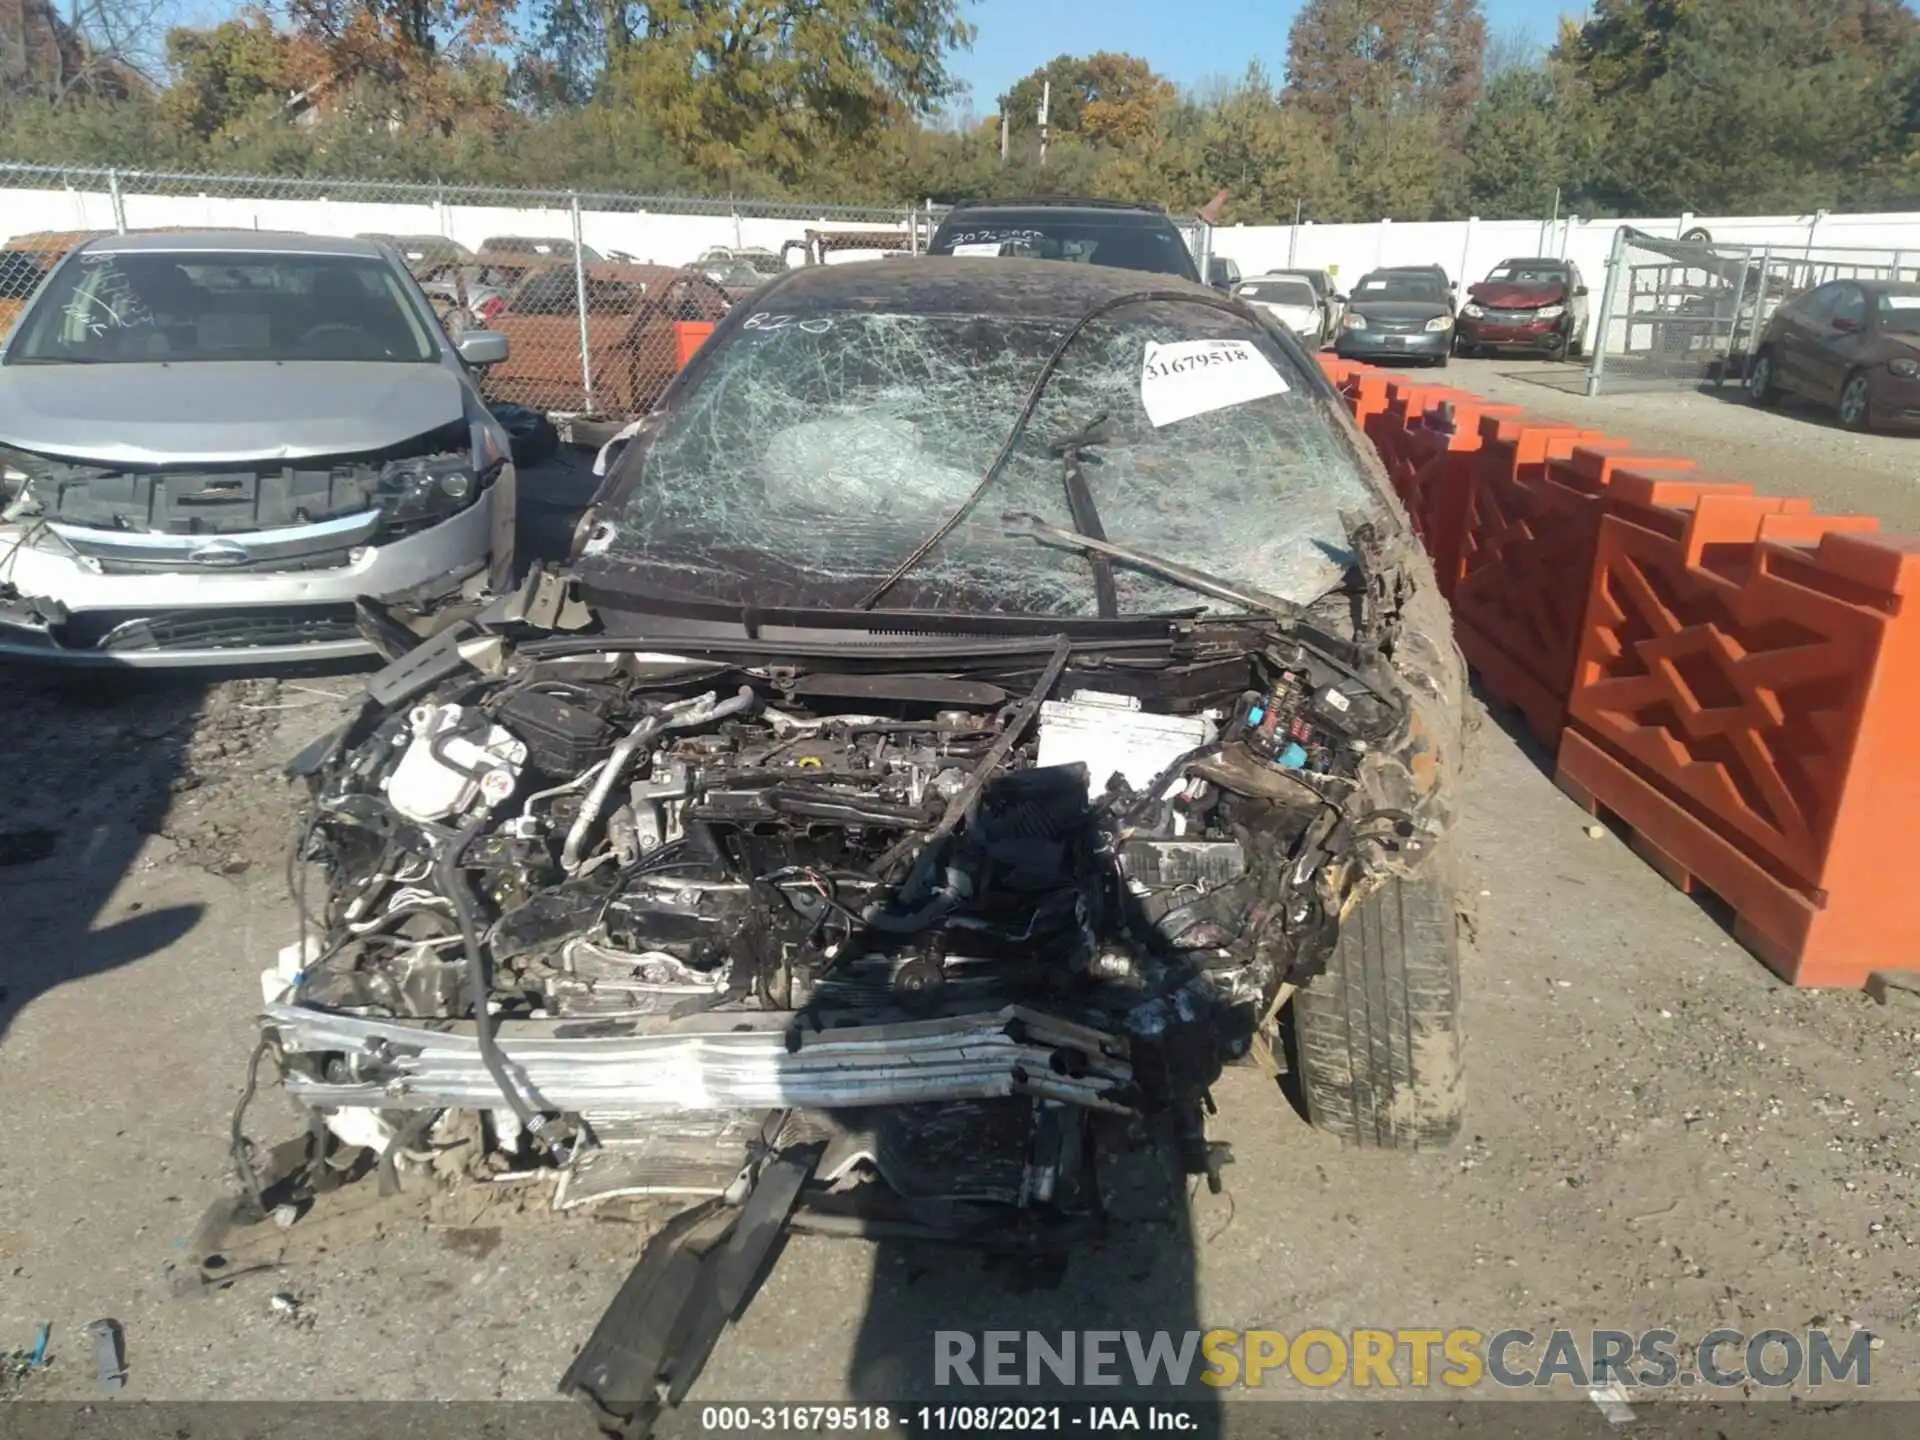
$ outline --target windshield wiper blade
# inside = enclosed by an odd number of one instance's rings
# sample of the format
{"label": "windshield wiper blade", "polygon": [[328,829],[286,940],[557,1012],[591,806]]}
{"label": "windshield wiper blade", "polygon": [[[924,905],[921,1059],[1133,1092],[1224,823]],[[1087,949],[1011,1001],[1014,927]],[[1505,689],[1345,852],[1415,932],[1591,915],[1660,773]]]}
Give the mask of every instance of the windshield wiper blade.
{"label": "windshield wiper blade", "polygon": [[1201,594],[1245,607],[1250,611],[1266,613],[1289,625],[1303,613],[1300,606],[1281,597],[1250,587],[1234,584],[1209,574],[1135,549],[1048,525],[1037,516],[1024,512],[1012,512],[1002,516],[1005,533],[1100,555],[1107,556]]}

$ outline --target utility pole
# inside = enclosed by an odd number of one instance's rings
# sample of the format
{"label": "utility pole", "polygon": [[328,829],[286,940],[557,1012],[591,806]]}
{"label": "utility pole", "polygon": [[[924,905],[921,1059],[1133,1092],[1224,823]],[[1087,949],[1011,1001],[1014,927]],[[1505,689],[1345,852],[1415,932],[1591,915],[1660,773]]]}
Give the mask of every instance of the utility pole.
{"label": "utility pole", "polygon": [[1000,119],[1000,161],[1002,168],[1008,163],[1010,146],[1010,115],[1003,110]]}
{"label": "utility pole", "polygon": [[1039,141],[1039,162],[1041,167],[1045,168],[1049,130],[1050,98],[1050,80],[1043,82],[1043,94],[1038,113]]}

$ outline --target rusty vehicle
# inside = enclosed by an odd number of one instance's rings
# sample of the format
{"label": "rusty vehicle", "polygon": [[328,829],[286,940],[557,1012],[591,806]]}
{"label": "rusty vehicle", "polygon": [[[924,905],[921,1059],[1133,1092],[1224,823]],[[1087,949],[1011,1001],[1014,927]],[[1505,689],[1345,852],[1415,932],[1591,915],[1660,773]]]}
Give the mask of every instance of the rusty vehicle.
{"label": "rusty vehicle", "polygon": [[781,249],[781,260],[787,268],[835,263],[829,256],[847,258],[850,252],[873,252],[885,256],[915,253],[915,238],[903,230],[824,230],[808,229],[802,238],[788,240]]}
{"label": "rusty vehicle", "polygon": [[711,325],[724,317],[732,303],[726,291],[699,272],[671,267],[593,263],[585,266],[587,362],[583,367],[576,271],[571,263],[529,270],[507,294],[507,299],[488,324],[510,338],[510,358],[487,372],[484,386],[490,399],[568,415],[633,416],[648,410],[687,358],[685,326]]}

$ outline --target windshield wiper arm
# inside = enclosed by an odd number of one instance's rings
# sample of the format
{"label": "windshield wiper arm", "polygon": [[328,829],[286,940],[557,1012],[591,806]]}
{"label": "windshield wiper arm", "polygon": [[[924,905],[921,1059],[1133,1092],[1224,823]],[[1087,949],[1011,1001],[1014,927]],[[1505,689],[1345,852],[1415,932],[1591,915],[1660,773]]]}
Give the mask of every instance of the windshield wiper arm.
{"label": "windshield wiper arm", "polygon": [[[1104,429],[1107,415],[1103,412],[1072,433],[1055,439],[1048,447],[1062,460],[1066,493],[1076,530],[1084,536],[1103,541],[1107,538],[1084,470],[1081,449],[1105,440]],[[1097,552],[1088,552],[1095,588],[1097,614],[1102,618],[1117,618],[1119,612],[1117,590],[1110,558]]]}
{"label": "windshield wiper arm", "polygon": [[1013,512],[1002,516],[1005,533],[1110,557],[1188,589],[1257,612],[1264,612],[1289,625],[1303,612],[1294,602],[1254,588],[1237,585],[1209,574],[1144,552],[1049,525],[1031,513]]}

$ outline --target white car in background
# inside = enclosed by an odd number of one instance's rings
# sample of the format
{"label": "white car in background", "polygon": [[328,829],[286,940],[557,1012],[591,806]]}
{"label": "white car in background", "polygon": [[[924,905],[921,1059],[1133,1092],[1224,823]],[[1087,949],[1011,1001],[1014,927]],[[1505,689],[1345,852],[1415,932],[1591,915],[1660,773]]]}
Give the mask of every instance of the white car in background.
{"label": "white car in background", "polygon": [[1327,340],[1326,313],[1310,284],[1303,278],[1264,276],[1240,282],[1232,292],[1255,307],[1266,311],[1295,334],[1310,349],[1318,349]]}

